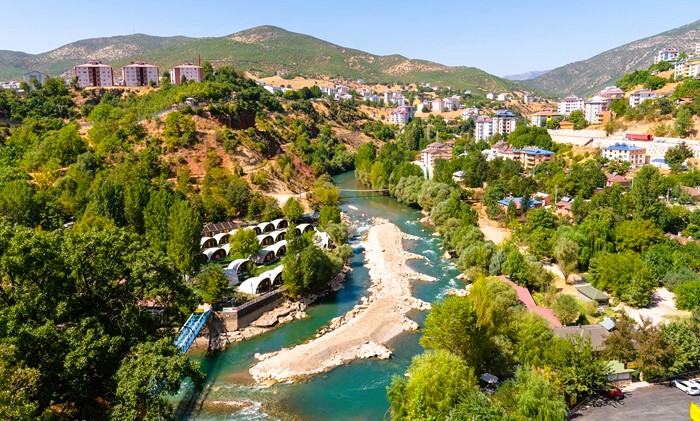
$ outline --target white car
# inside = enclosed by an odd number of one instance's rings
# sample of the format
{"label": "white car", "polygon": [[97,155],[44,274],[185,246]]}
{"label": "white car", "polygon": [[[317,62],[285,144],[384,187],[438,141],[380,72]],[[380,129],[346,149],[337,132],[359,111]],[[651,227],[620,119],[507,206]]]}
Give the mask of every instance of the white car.
{"label": "white car", "polygon": [[700,378],[695,378],[697,379],[692,379],[688,380],[688,382],[697,387],[700,388]]}
{"label": "white car", "polygon": [[678,388],[686,393],[686,394],[695,396],[696,395],[700,395],[700,386],[694,382],[685,380],[675,380],[671,383]]}

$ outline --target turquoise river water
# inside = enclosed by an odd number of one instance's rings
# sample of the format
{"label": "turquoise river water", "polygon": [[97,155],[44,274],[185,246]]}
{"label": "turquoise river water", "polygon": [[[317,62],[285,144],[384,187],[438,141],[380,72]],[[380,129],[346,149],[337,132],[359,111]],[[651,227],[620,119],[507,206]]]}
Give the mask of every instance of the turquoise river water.
{"label": "turquoise river water", "polygon": [[[438,301],[446,296],[447,291],[462,285],[456,278],[459,272],[452,262],[441,257],[440,239],[432,236],[433,232],[418,221],[423,215],[391,198],[373,193],[348,192],[341,195],[341,207],[359,227],[352,231],[350,243],[356,253],[350,262],[353,270],[348,276],[343,289],[327,296],[307,309],[310,317],[287,324],[259,337],[230,346],[224,351],[208,355],[194,352],[192,357],[201,361],[202,367],[207,376],[205,389],[198,395],[186,387],[175,399],[179,419],[206,420],[261,420],[265,419],[298,420],[380,420],[387,416],[389,405],[386,396],[386,388],[394,374],[404,374],[412,357],[423,351],[419,343],[419,333],[405,333],[388,344],[394,355],[390,360],[359,360],[297,384],[281,384],[270,387],[256,386],[248,374],[248,369],[254,362],[254,353],[266,353],[307,341],[333,318],[342,315],[359,303],[361,297],[367,295],[370,282],[360,242],[373,217],[383,217],[396,224],[404,232],[417,236],[420,240],[403,242],[407,250],[425,256],[426,260],[413,261],[408,264],[417,271],[436,277],[438,282],[413,281],[413,295],[428,302]],[[334,177],[334,183],[342,189],[364,189],[351,172]],[[427,315],[423,312],[415,312],[408,315],[421,325]],[[205,405],[186,405],[197,399],[204,399]],[[242,402],[248,405],[242,409],[237,404]]]}

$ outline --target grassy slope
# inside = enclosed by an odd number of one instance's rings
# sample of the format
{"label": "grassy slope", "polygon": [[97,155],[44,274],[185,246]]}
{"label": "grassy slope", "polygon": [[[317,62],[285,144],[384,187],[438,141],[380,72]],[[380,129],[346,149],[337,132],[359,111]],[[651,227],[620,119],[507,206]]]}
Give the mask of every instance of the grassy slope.
{"label": "grassy slope", "polygon": [[510,91],[518,89],[519,84],[496,77],[473,67],[450,67],[422,60],[411,60],[398,55],[378,56],[332,44],[316,38],[269,26],[261,26],[224,37],[195,39],[182,37],[153,37],[145,35],[134,35],[92,39],[79,41],[49,52],[36,55],[0,51],[0,79],[18,78],[27,69],[38,69],[53,75],[59,74],[88,58],[101,59],[116,67],[135,59],[146,60],[166,69],[185,61],[196,61],[198,54],[215,65],[229,64],[241,69],[265,72],[280,71],[316,76],[341,77],[350,80],[363,78],[368,81],[399,83],[424,82],[482,91]]}
{"label": "grassy slope", "polygon": [[614,83],[624,75],[634,70],[648,68],[653,62],[654,57],[658,50],[668,46],[673,46],[683,51],[693,51],[695,43],[700,41],[700,20],[684,26],[633,42],[624,45],[604,52],[586,60],[575,62],[552,70],[539,77],[523,82],[539,90],[556,93],[562,95],[568,94],[589,95],[603,87]]}

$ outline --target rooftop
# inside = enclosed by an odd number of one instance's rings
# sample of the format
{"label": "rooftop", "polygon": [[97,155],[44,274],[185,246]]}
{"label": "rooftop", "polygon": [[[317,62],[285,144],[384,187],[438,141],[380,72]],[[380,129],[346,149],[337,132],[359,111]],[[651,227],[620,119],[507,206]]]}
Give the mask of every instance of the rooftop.
{"label": "rooftop", "polygon": [[513,287],[519,299],[528,310],[538,314],[548,321],[552,327],[557,328],[561,327],[562,325],[551,309],[540,307],[535,303],[532,296],[527,288],[516,284],[505,276],[501,275],[499,278]]}
{"label": "rooftop", "polygon": [[555,153],[551,151],[534,147],[527,147],[514,151],[517,152],[522,153],[528,155],[554,155]]}
{"label": "rooftop", "polygon": [[511,117],[515,118],[516,117],[515,114],[508,110],[499,110],[493,115],[496,117],[502,117],[500,118],[507,117]]}
{"label": "rooftop", "polygon": [[610,150],[629,151],[642,151],[645,149],[640,147],[632,145],[629,145],[625,143],[616,143],[612,145],[604,148],[606,150]]}
{"label": "rooftop", "polygon": [[601,350],[603,347],[603,343],[609,334],[608,330],[599,324],[589,325],[570,326],[558,327],[554,329],[554,334],[559,337],[564,338],[571,336],[580,336],[586,338],[590,338],[592,346],[594,350]]}
{"label": "rooftop", "polygon": [[607,301],[611,298],[603,292],[598,290],[590,285],[583,285],[581,286],[577,286],[575,287],[577,291],[585,296],[590,299],[596,301]]}

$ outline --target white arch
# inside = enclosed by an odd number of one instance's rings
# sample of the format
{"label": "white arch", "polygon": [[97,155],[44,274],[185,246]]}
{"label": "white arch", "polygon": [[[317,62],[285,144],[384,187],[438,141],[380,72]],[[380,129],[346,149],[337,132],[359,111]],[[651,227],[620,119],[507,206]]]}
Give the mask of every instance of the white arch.
{"label": "white arch", "polygon": [[277,230],[270,233],[269,234],[273,237],[273,241],[277,242],[283,240],[285,235],[287,231],[286,227],[285,229]]}
{"label": "white arch", "polygon": [[208,261],[214,260],[218,260],[226,256],[226,250],[222,248],[218,247],[212,247],[204,250],[202,254],[206,256]]}
{"label": "white arch", "polygon": [[214,235],[214,237],[213,237],[216,241],[217,245],[222,246],[220,245],[227,244],[228,244],[229,240],[229,233],[221,233]]}
{"label": "white arch", "polygon": [[256,225],[260,229],[261,233],[265,233],[273,231],[275,229],[275,225],[273,223],[269,222],[263,222]]}
{"label": "white arch", "polygon": [[251,257],[251,260],[257,264],[261,264],[268,263],[276,259],[275,253],[274,251],[267,249],[262,249],[262,250]]}
{"label": "white arch", "polygon": [[237,289],[242,292],[249,294],[256,295],[266,291],[270,289],[271,281],[267,278],[257,277],[253,277],[248,279],[239,285]]}
{"label": "white arch", "polygon": [[204,249],[212,247],[216,245],[217,244],[216,240],[213,237],[205,236],[200,239],[200,247]]}
{"label": "white arch", "polygon": [[270,250],[274,252],[276,258],[280,258],[282,255],[286,254],[287,244],[287,240],[283,240],[278,242],[264,248],[264,250]]}
{"label": "white arch", "polygon": [[274,243],[275,240],[273,236],[269,233],[264,233],[256,236],[259,243],[260,244],[264,246],[270,245],[270,244]]}
{"label": "white arch", "polygon": [[280,230],[280,229],[288,227],[288,222],[283,218],[279,218],[272,221],[271,222],[274,226],[276,230]]}
{"label": "white arch", "polygon": [[300,235],[312,230],[313,230],[313,226],[311,224],[305,223],[301,223],[303,224],[299,224],[296,228],[298,234]]}

